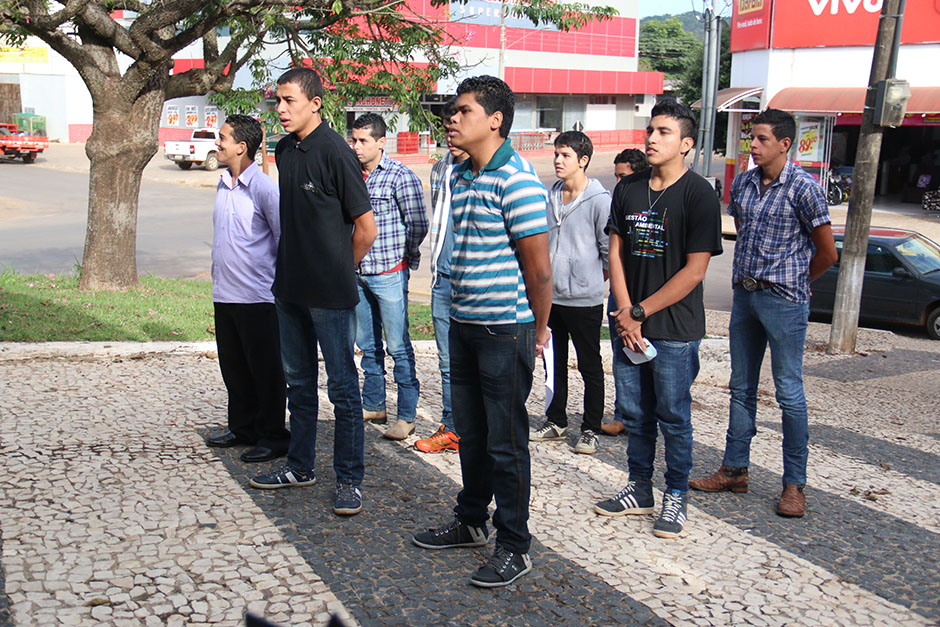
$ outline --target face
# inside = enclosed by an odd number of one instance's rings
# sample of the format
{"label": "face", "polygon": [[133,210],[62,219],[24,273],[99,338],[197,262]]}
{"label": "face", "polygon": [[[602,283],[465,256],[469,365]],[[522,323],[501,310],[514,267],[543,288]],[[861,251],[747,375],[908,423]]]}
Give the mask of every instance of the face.
{"label": "face", "polygon": [[456,111],[447,130],[448,143],[461,150],[469,152],[476,146],[489,140],[494,133],[498,134],[499,128],[502,122],[502,113],[496,111],[491,115],[487,115],[483,107],[478,103],[475,93],[464,93],[457,98],[456,105]]}
{"label": "face", "polygon": [[629,163],[618,163],[614,165],[614,175],[618,181],[628,176],[632,175],[634,171],[632,167]]}
{"label": "face", "polygon": [[219,131],[219,137],[215,143],[217,150],[217,160],[227,166],[237,163],[247,151],[247,145],[243,142],[235,142],[233,135],[233,128],[228,124],[224,124]]}
{"label": "face", "polygon": [[662,115],[652,118],[647,129],[647,133],[645,142],[648,161],[652,167],[665,164],[677,159],[682,159],[684,154],[691,150],[694,142],[692,138],[682,138],[679,121],[669,116]]}
{"label": "face", "polygon": [[589,160],[587,155],[579,159],[575,150],[567,146],[556,146],[555,150],[554,165],[556,177],[565,180],[573,176],[586,167]]}
{"label": "face", "polygon": [[775,137],[771,124],[758,124],[753,127],[751,134],[751,155],[756,165],[761,166],[768,165],[779,159],[785,159],[791,145],[789,137],[779,140]]}
{"label": "face", "polygon": [[371,128],[362,128],[358,129],[352,129],[352,146],[358,158],[361,165],[376,164],[381,158],[381,153],[385,146],[386,142],[385,136],[376,141],[371,134]]}
{"label": "face", "polygon": [[287,133],[296,133],[304,138],[320,122],[320,111],[322,104],[320,97],[309,99],[297,83],[286,83],[278,84],[276,89],[277,111],[281,124]]}

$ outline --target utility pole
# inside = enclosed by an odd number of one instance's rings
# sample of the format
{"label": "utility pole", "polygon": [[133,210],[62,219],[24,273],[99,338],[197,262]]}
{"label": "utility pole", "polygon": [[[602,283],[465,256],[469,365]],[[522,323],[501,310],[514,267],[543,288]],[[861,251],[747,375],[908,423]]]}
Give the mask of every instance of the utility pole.
{"label": "utility pole", "polygon": [[878,28],[868,88],[860,131],[845,233],[833,311],[833,317],[828,352],[832,354],[855,352],[859,312],[877,172],[884,127],[875,124],[875,109],[878,84],[888,77],[892,55],[891,51],[892,43],[899,46],[904,0],[884,0]]}
{"label": "utility pole", "polygon": [[720,67],[721,40],[720,29],[721,22],[717,12],[713,12],[712,17],[713,21],[710,45],[710,61],[712,70],[710,75],[711,83],[710,88],[711,102],[707,112],[707,129],[704,140],[703,152],[704,156],[704,176],[709,177],[711,173],[712,161],[716,126],[717,96]]}
{"label": "utility pole", "polygon": [[705,138],[708,131],[708,115],[713,99],[713,92],[711,88],[711,76],[714,66],[710,57],[711,52],[713,0],[705,0],[703,14],[705,40],[703,44],[703,65],[700,115],[698,133],[692,167],[693,171],[703,172],[699,165],[700,154],[707,161],[704,151]]}
{"label": "utility pole", "polygon": [[508,7],[507,4],[508,0],[501,0],[500,5],[500,30],[498,62],[498,78],[501,80],[505,80],[505,69],[504,60],[506,45],[506,16]]}

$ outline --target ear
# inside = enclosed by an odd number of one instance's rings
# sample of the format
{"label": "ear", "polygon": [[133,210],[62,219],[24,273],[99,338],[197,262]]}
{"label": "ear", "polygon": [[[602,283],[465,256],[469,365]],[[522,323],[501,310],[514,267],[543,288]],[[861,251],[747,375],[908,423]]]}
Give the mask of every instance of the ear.
{"label": "ear", "polygon": [[384,150],[386,143],[387,137],[383,137],[376,141],[376,144],[377,142],[379,148]]}
{"label": "ear", "polygon": [[581,169],[586,169],[589,163],[590,159],[587,155],[580,157],[579,162]]}
{"label": "ear", "polygon": [[235,145],[236,155],[241,156],[247,153],[247,146],[246,142],[239,142]]}
{"label": "ear", "polygon": [[322,106],[322,97],[316,96],[311,100],[312,112],[315,113],[320,113]]}
{"label": "ear", "polygon": [[694,139],[690,137],[686,137],[681,139],[680,146],[680,154],[684,155],[688,154],[694,146]]}
{"label": "ear", "polygon": [[502,125],[503,119],[503,113],[500,111],[496,111],[489,117],[490,125],[490,130],[498,132]]}
{"label": "ear", "polygon": [[786,152],[788,153],[792,145],[792,139],[788,137],[784,137],[780,142],[784,147]]}

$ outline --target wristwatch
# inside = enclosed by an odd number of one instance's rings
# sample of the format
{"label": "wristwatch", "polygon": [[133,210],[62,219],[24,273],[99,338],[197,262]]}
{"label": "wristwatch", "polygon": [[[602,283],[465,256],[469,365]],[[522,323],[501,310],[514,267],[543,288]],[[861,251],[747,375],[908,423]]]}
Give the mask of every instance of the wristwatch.
{"label": "wristwatch", "polygon": [[630,314],[633,319],[640,322],[645,322],[647,318],[644,308],[640,304],[635,304],[632,308]]}

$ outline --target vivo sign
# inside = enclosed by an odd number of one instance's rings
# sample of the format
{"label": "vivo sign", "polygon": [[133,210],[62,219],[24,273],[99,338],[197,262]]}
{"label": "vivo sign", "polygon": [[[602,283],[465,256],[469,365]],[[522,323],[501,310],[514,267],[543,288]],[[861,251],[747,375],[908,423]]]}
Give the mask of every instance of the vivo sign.
{"label": "vivo sign", "polygon": [[835,16],[841,12],[851,14],[856,13],[860,8],[870,13],[878,13],[882,10],[883,0],[807,0],[811,9],[816,16],[821,16],[825,11]]}

